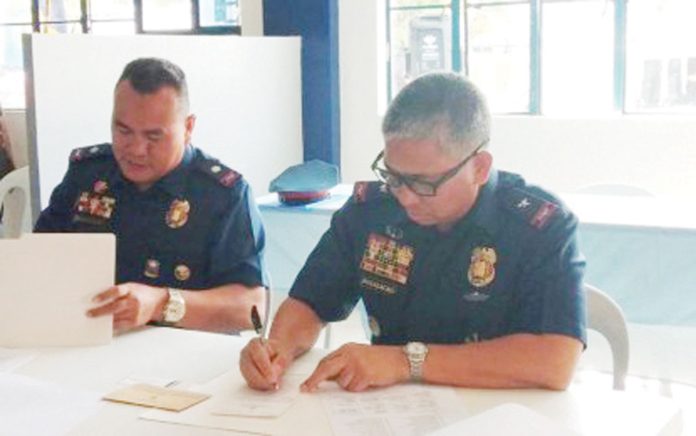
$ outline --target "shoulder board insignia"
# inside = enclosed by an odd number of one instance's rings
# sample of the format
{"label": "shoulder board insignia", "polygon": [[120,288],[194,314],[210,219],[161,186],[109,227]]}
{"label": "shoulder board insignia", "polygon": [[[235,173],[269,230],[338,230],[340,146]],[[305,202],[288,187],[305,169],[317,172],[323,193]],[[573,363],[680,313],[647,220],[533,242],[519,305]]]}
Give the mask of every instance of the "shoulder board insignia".
{"label": "shoulder board insignia", "polygon": [[353,195],[353,201],[356,203],[362,203],[367,201],[371,199],[377,198],[384,191],[380,188],[384,185],[380,182],[359,181],[354,184]]}
{"label": "shoulder board insignia", "polygon": [[106,144],[101,144],[92,146],[77,148],[73,150],[70,155],[70,162],[79,162],[96,158],[101,157],[108,156],[112,154],[111,144],[104,143]]}
{"label": "shoulder board insignia", "polygon": [[233,170],[214,159],[203,159],[198,163],[197,167],[204,173],[215,179],[223,186],[228,188],[234,186],[241,177],[241,174],[234,170]]}
{"label": "shoulder board insignia", "polygon": [[525,220],[533,227],[539,230],[543,229],[550,221],[552,217],[556,216],[560,209],[559,205],[520,189],[512,188],[502,198],[503,206]]}

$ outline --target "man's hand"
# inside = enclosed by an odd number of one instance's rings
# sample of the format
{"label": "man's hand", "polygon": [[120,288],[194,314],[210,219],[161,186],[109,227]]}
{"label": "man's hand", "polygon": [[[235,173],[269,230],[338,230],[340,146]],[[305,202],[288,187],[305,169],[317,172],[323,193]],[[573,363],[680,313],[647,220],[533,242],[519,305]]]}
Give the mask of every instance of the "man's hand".
{"label": "man's hand", "polygon": [[88,316],[95,317],[111,313],[113,314],[113,330],[126,330],[135,328],[146,324],[150,321],[159,319],[164,305],[168,297],[167,289],[153,287],[137,283],[129,282],[112,287],[94,297],[93,301],[100,305],[86,312]]}
{"label": "man's hand", "polygon": [[293,359],[291,354],[282,350],[278,341],[271,339],[267,341],[263,341],[259,338],[255,338],[249,342],[241,352],[240,363],[240,370],[247,383],[251,388],[259,390],[265,390],[278,389],[281,379],[287,368],[292,363]]}
{"label": "man's hand", "polygon": [[335,380],[343,389],[354,392],[363,391],[371,387],[383,387],[409,380],[409,367],[408,360],[399,346],[380,346],[357,344],[352,343],[344,345],[321,360],[314,372],[301,386],[302,392],[310,392],[315,391],[320,383],[325,380]]}

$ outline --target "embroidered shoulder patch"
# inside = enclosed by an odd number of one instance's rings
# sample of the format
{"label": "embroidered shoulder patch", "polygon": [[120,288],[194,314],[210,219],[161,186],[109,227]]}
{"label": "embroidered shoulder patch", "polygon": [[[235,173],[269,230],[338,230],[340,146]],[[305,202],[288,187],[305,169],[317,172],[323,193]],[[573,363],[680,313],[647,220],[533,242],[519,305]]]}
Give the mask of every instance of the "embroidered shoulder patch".
{"label": "embroidered shoulder patch", "polygon": [[354,184],[353,195],[353,201],[356,203],[363,203],[372,199],[376,198],[382,194],[383,194],[382,183],[380,182],[359,181]]}
{"label": "embroidered shoulder patch", "polygon": [[547,226],[553,217],[557,216],[560,212],[559,205],[518,188],[513,188],[506,192],[501,199],[503,204],[506,208],[526,221],[533,227],[540,230]]}
{"label": "embroidered shoulder patch", "polygon": [[234,186],[241,177],[241,174],[234,170],[224,165],[217,160],[213,159],[203,159],[196,165],[201,171],[216,180],[223,186],[228,188]]}
{"label": "embroidered shoulder patch", "polygon": [[73,149],[71,153],[69,158],[70,162],[80,162],[93,159],[112,155],[111,145],[107,143],[102,144],[84,147]]}

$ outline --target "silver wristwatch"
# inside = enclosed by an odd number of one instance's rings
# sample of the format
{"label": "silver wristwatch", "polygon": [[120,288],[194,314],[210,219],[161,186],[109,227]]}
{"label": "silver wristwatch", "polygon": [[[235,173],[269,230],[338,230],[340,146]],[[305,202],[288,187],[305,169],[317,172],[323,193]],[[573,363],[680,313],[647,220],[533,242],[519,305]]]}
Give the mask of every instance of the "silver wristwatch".
{"label": "silver wristwatch", "polygon": [[166,325],[174,325],[180,321],[184,317],[186,310],[186,306],[185,301],[181,292],[179,289],[171,288],[167,288],[169,298],[163,309],[162,316],[162,323]]}
{"label": "silver wristwatch", "polygon": [[410,368],[410,376],[412,381],[419,381],[422,379],[423,365],[429,350],[425,344],[421,342],[409,342],[402,348],[409,362]]}

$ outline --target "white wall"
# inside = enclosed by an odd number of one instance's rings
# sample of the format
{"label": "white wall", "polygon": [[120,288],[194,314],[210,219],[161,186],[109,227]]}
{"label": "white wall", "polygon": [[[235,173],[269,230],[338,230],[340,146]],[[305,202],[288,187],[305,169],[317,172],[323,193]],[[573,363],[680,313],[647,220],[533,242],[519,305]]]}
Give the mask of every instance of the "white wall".
{"label": "white wall", "polygon": [[382,28],[381,17],[383,18],[384,0],[339,0],[339,67],[341,103],[340,107],[341,121],[341,159],[342,181],[347,182],[373,178],[369,166],[382,146],[380,131],[381,117],[378,110],[380,91],[378,84],[380,80],[380,72],[384,75],[384,57],[379,56],[382,52],[378,46],[377,29]]}
{"label": "white wall", "polygon": [[543,117],[495,117],[493,121],[493,141],[497,166],[523,173],[527,178],[558,191],[574,190],[584,186],[602,183],[619,183],[641,187],[657,195],[667,197],[685,197],[691,201],[696,199],[696,117],[629,116],[611,118],[588,119],[563,119]]}
{"label": "white wall", "polygon": [[[691,201],[696,200],[696,117],[634,116],[607,118],[564,119],[544,117],[516,116],[496,116],[493,121],[492,144],[497,167],[521,172],[526,178],[555,191],[566,191],[597,183],[620,183],[636,185],[662,196],[687,196]],[[379,129],[381,120],[379,101],[385,91],[376,85],[384,76],[385,57],[377,55],[385,49],[378,43],[383,40],[384,0],[339,0],[340,14],[340,58],[342,175],[345,182],[373,178],[368,167],[382,145]]]}

